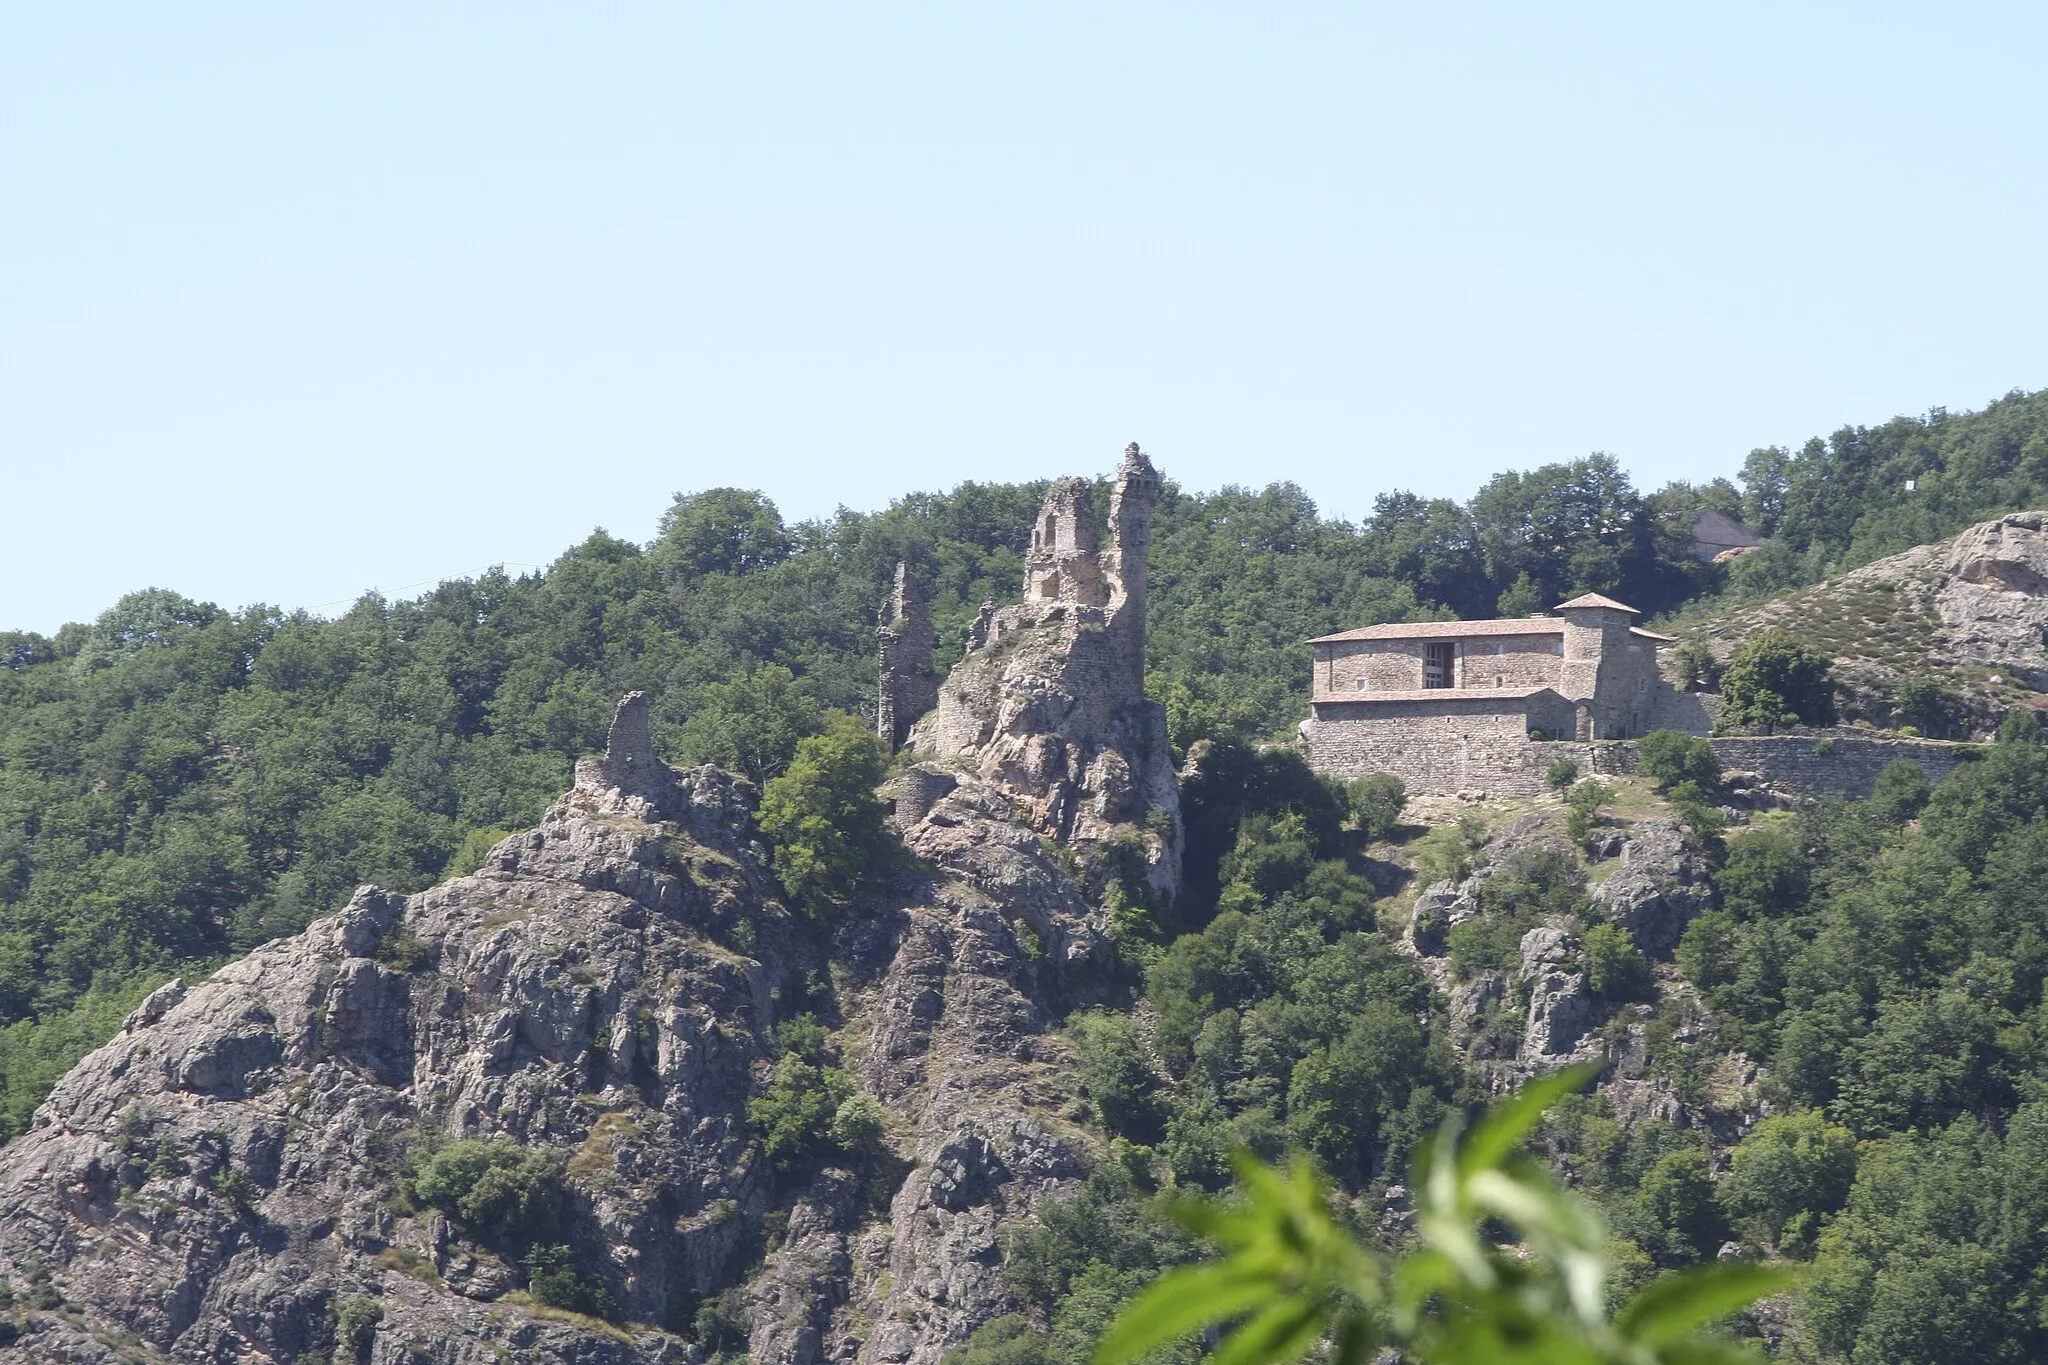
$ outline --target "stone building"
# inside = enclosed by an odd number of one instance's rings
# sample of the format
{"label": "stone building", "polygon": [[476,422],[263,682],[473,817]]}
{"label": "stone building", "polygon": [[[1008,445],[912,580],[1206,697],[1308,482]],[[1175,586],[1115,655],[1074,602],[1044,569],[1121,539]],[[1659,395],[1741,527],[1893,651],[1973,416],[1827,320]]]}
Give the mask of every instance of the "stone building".
{"label": "stone building", "polygon": [[1443,794],[1461,790],[1524,790],[1540,783],[1541,740],[1620,740],[1665,727],[1704,733],[1709,728],[1695,701],[1675,691],[1659,672],[1657,652],[1674,639],[1634,626],[1635,609],[1596,593],[1563,602],[1548,615],[1496,620],[1383,624],[1316,638],[1311,718],[1301,726],[1307,757],[1316,770],[1346,778],[1377,771],[1396,772],[1414,792]]}

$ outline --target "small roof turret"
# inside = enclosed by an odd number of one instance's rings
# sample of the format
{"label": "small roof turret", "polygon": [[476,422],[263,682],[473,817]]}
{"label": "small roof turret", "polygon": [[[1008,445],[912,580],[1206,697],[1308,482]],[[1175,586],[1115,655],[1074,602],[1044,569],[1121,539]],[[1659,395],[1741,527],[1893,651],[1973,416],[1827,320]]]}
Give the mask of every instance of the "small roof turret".
{"label": "small roof turret", "polygon": [[1596,593],[1587,593],[1558,605],[1552,609],[1558,611],[1601,609],[1621,611],[1633,615],[1641,615],[1637,609]]}

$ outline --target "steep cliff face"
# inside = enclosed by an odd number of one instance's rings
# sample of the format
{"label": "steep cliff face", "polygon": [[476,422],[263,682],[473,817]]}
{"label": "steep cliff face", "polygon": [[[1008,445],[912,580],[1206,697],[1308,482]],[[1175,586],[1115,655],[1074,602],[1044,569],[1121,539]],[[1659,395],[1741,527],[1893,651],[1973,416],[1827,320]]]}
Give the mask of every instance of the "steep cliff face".
{"label": "steep cliff face", "polygon": [[[1056,1034],[1067,976],[1097,950],[1099,927],[1066,871],[999,792],[971,780],[929,797],[904,825],[905,871],[830,926],[786,909],[751,829],[752,790],[718,769],[667,769],[647,746],[644,702],[627,698],[605,759],[589,761],[537,828],[503,841],[478,872],[407,898],[364,887],[342,913],[224,968],[202,985],[164,987],[55,1089],[31,1132],[0,1153],[0,1276],[16,1287],[23,1333],[0,1361],[275,1361],[326,1358],[344,1305],[372,1299],[382,1317],[363,1338],[372,1361],[695,1362],[705,1353],[689,1332],[700,1304],[742,1285],[752,1357],[764,1365],[856,1360],[927,1365],[1010,1302],[999,1275],[1007,1229],[1082,1173],[1088,1142],[1065,1116],[1074,1087]],[[557,1157],[562,1200],[544,1241],[566,1247],[575,1272],[616,1304],[610,1323],[538,1307],[519,1291],[532,1238],[470,1226],[402,1193],[419,1152],[453,1140],[496,1138]],[[825,1019],[857,1084],[887,1111],[886,1153],[776,1169],[748,1122],[748,1103],[770,1084],[776,1022],[808,1010]]]}
{"label": "steep cliff face", "polygon": [[1178,889],[1183,831],[1163,708],[1144,696],[1146,583],[1145,558],[1158,475],[1134,443],[1119,470],[1108,519],[1113,542],[1101,547],[1091,487],[1084,479],[1063,479],[1050,489],[1036,524],[1026,568],[1025,601],[998,609],[987,604],[969,636],[969,651],[939,689],[937,706],[912,729],[908,744],[921,753],[970,765],[980,778],[1014,799],[1035,829],[1074,847],[1087,859],[1110,855],[1121,841],[1143,852],[1145,881],[1154,894],[1168,898]]}

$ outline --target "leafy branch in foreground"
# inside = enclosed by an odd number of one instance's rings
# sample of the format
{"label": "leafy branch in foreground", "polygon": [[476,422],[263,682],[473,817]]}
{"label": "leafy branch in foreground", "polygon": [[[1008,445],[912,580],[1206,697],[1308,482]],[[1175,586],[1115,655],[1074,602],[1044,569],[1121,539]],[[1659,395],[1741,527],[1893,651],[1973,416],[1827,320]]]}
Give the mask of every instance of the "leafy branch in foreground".
{"label": "leafy branch in foreground", "polygon": [[[1328,1186],[1304,1158],[1283,1172],[1242,1154],[1238,1158],[1239,1197],[1231,1201],[1191,1200],[1175,1205],[1174,1217],[1223,1251],[1220,1258],[1168,1272],[1125,1310],[1099,1345],[1094,1365],[1133,1365],[1150,1352],[1198,1330],[1235,1323],[1209,1356],[1213,1365],[1286,1365],[1328,1340],[1332,1365],[1364,1365],[1384,1346],[1426,1365],[1580,1365],[1702,1365],[1753,1360],[1746,1351],[1702,1334],[1705,1327],[1789,1283],[1788,1270],[1732,1261],[1681,1271],[1648,1285],[1610,1319],[1606,1313],[1607,1230],[1592,1205],[1558,1187],[1517,1145],[1553,1101],[1589,1080],[1594,1069],[1582,1066],[1529,1084],[1517,1098],[1487,1114],[1467,1135],[1452,1121],[1418,1157],[1416,1175],[1420,1249],[1391,1263],[1365,1247],[1330,1216]],[[1502,1246],[1487,1231],[1501,1224],[1515,1231],[1520,1245]]]}

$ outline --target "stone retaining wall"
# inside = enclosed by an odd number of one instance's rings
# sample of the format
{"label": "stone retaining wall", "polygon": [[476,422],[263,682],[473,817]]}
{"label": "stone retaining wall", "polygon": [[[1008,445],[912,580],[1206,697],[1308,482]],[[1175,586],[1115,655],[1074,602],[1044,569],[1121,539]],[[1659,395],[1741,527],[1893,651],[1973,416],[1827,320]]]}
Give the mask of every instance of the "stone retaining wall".
{"label": "stone retaining wall", "polygon": [[[1307,757],[1316,769],[1347,780],[1369,770],[1399,774],[1412,795],[1532,796],[1545,790],[1548,767],[1562,759],[1573,759],[1584,776],[1625,776],[1637,771],[1635,741],[1572,741],[1534,742],[1505,733],[1505,726],[1456,733],[1447,717],[1413,717],[1403,726],[1329,726],[1311,734]],[[1724,771],[1754,772],[1767,783],[1808,795],[1859,798],[1869,795],[1878,773],[1897,758],[1909,759],[1938,784],[1963,761],[1968,746],[1941,741],[1881,735],[1858,729],[1842,728],[1780,735],[1711,739]]]}
{"label": "stone retaining wall", "polygon": [[1860,798],[1868,795],[1879,772],[1900,757],[1919,765],[1931,781],[1938,783],[1964,761],[1968,746],[1943,741],[1874,735],[1860,730],[1843,728],[1828,731],[1770,736],[1716,738],[1712,742],[1724,770],[1754,772],[1769,782],[1808,794]]}

